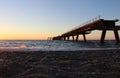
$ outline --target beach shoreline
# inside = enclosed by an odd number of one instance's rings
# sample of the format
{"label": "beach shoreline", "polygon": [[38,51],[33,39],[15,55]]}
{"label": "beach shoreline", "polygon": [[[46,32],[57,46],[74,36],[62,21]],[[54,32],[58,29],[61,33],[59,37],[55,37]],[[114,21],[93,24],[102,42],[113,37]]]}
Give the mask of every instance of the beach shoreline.
{"label": "beach shoreline", "polygon": [[93,50],[86,50],[68,51],[28,51],[21,52],[19,51],[13,51],[9,52],[5,51],[0,51],[0,77],[5,78],[44,78],[86,78],[90,77],[95,78],[116,78],[120,77],[120,49],[118,48],[119,49]]}

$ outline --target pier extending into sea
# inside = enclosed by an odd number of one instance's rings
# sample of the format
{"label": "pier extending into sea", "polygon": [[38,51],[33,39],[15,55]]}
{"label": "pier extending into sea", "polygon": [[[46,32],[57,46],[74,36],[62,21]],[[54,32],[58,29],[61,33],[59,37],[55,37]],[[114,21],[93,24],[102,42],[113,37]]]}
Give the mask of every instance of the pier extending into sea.
{"label": "pier extending into sea", "polygon": [[116,42],[117,43],[119,43],[120,42],[119,33],[118,35],[118,30],[120,30],[120,26],[116,25],[116,22],[120,21],[118,19],[110,20],[100,19],[102,18],[99,17],[95,18],[83,24],[78,26],[73,29],[62,34],[54,37],[53,36],[52,40],[70,40],[70,37],[72,37],[72,40],[77,41],[78,41],[79,37],[79,35],[83,35],[84,41],[85,43],[87,39],[86,40],[86,35],[92,33],[90,32],[94,30],[98,30],[102,31],[100,42],[101,43],[103,44],[105,39],[106,33],[106,31],[113,31],[115,36]]}

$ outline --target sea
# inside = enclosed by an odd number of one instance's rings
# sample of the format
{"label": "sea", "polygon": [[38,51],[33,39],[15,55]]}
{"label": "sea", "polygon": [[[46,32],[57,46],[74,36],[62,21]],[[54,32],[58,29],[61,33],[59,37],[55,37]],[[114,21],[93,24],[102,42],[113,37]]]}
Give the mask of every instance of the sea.
{"label": "sea", "polygon": [[112,40],[106,40],[104,44],[105,45],[101,45],[99,40],[89,40],[85,43],[84,41],[70,41],[54,40],[0,40],[0,51],[21,51],[19,52],[23,51],[21,52],[28,51],[70,51],[85,50],[101,50],[116,49],[120,49],[120,43],[118,44],[116,44],[116,41]]}

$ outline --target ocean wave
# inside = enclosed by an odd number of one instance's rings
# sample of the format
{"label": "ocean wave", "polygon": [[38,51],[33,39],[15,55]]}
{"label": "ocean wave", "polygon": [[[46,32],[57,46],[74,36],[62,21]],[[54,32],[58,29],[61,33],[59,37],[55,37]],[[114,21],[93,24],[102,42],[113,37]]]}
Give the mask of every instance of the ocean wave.
{"label": "ocean wave", "polygon": [[24,51],[22,52],[27,51],[69,51],[84,50],[109,50],[116,49],[120,49],[120,44],[116,45],[112,43],[115,41],[110,41],[112,40],[106,42],[105,45],[102,45],[98,42],[100,41],[94,41],[96,40],[92,41],[92,40],[87,42],[87,43],[82,42],[84,41],[77,41],[79,42],[73,41],[57,41],[59,40],[51,41],[44,40],[42,41],[38,41],[40,40],[36,41],[30,40],[26,41],[22,41],[18,40],[20,41],[14,40],[16,41],[0,41],[0,51]]}
{"label": "ocean wave", "polygon": [[33,52],[37,51],[35,52],[42,51],[92,51],[95,50],[93,51],[104,50],[120,50],[120,48],[87,48],[73,49],[48,49],[34,48],[24,48],[12,47],[8,48],[0,47],[0,52],[15,52],[13,51],[20,52],[26,52],[27,51],[28,52],[35,51]]}

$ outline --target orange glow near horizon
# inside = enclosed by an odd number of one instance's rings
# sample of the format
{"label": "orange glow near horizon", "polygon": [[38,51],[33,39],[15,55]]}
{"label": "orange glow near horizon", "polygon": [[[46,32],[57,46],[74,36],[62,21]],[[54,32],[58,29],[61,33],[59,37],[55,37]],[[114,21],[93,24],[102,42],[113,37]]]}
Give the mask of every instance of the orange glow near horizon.
{"label": "orange glow near horizon", "polygon": [[[53,37],[49,35],[57,36],[56,35],[58,34],[0,34],[0,40],[47,40],[48,37]],[[100,40],[101,34],[103,32],[99,31],[95,30],[97,31],[92,31],[91,34],[86,35],[86,39],[89,40]],[[114,33],[113,31],[107,31],[105,39],[108,40],[115,40]],[[79,37],[79,40],[83,40],[83,36],[81,34]]]}
{"label": "orange glow near horizon", "polygon": [[47,36],[39,35],[23,35],[17,34],[19,35],[3,35],[5,36],[1,35],[0,36],[0,40],[46,40],[47,38]]}

